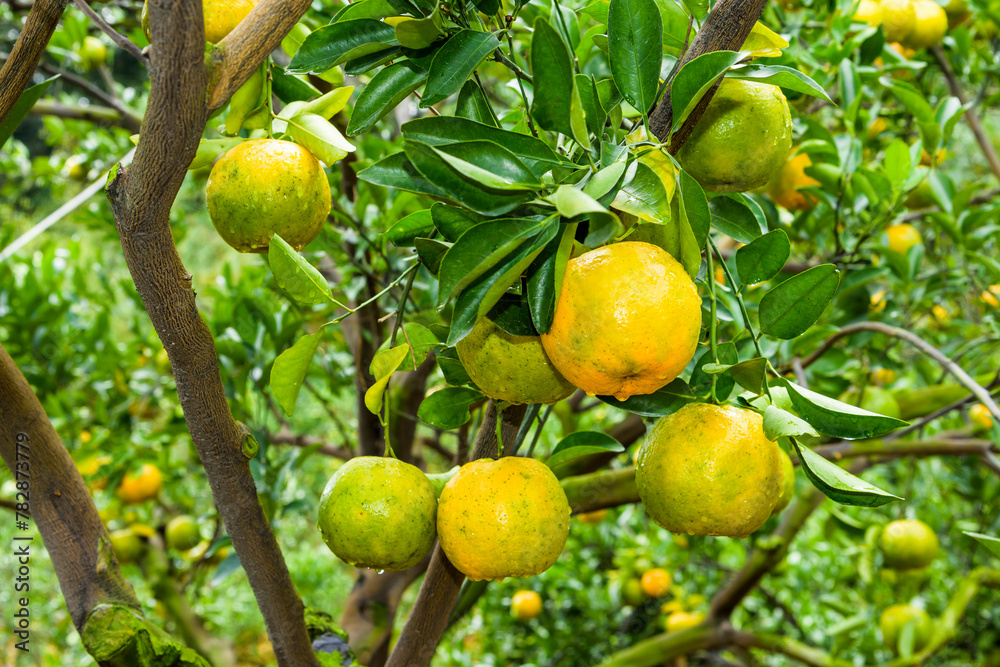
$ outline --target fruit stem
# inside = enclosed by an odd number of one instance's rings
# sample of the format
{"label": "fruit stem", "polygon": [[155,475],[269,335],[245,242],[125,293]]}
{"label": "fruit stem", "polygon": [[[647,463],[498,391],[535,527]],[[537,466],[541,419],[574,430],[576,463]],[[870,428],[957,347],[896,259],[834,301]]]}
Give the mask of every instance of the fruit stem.
{"label": "fruit stem", "polygon": [[533,438],[526,455],[527,457],[531,458],[539,441],[541,433],[548,418],[552,412],[554,407],[553,405],[549,405],[539,420]]}

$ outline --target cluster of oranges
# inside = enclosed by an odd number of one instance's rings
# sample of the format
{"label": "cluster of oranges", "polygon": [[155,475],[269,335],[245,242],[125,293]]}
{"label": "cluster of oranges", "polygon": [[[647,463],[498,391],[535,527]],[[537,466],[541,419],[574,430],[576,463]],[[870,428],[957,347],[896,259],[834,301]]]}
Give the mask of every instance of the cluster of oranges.
{"label": "cluster of oranges", "polygon": [[[940,548],[938,537],[927,524],[919,520],[895,520],[884,527],[879,537],[878,544],[885,566],[893,570],[907,572],[927,568],[938,555]],[[913,652],[920,651],[929,643],[933,635],[933,624],[927,612],[913,605],[900,604],[889,607],[883,611],[879,623],[885,645],[891,650],[898,653],[904,628],[909,624],[913,626]]]}

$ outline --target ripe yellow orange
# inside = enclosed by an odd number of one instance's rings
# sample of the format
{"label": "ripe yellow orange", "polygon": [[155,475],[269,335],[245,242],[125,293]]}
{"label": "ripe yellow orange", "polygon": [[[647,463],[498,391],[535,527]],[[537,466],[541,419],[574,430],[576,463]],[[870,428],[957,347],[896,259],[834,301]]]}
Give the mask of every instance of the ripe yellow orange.
{"label": "ripe yellow orange", "polygon": [[871,382],[882,387],[892,384],[896,378],[896,373],[894,370],[881,367],[877,367],[871,372],[870,377]]}
{"label": "ripe yellow orange", "polygon": [[932,620],[924,610],[908,605],[896,605],[886,608],[880,617],[879,624],[885,645],[896,654],[900,651],[899,642],[904,627],[909,623],[914,624],[914,652],[920,651],[928,644],[933,635],[934,630]]}
{"label": "ripe yellow orange", "polygon": [[880,4],[882,9],[882,28],[886,42],[901,42],[913,29],[917,20],[916,13],[911,0],[882,0]]}
{"label": "ripe yellow orange", "polygon": [[575,391],[575,387],[567,381],[551,363],[538,336],[521,336],[508,333],[487,317],[482,317],[468,335],[457,344],[456,349],[463,366],[472,380],[487,397],[515,404],[540,403],[550,405],[569,396]]}
{"label": "ripe yellow orange", "polygon": [[662,614],[669,615],[675,612],[684,610],[683,605],[680,600],[675,599],[668,602],[664,603],[660,606],[660,613]]}
{"label": "ripe yellow orange", "polygon": [[762,416],[756,412],[731,406],[692,403],[655,422],[637,453],[635,461],[637,489],[649,515],[658,525],[673,533],[745,537],[757,530],[770,516],[781,495],[785,479],[779,446],[764,435]]}
{"label": "ripe yellow orange", "polygon": [[213,167],[207,184],[207,205],[211,219],[220,235],[229,245],[241,252],[264,253],[268,251],[272,235],[277,234],[296,250],[300,250],[318,235],[325,222],[331,206],[331,195],[328,181],[320,163],[308,150],[292,142],[269,139],[259,139],[241,142],[222,156]]}
{"label": "ripe yellow orange", "polygon": [[992,285],[987,289],[983,291],[980,297],[983,302],[995,308],[1000,307],[1000,301],[997,297],[1000,293],[1000,284]]}
{"label": "ripe yellow orange", "polygon": [[559,481],[548,467],[533,458],[505,457],[498,460],[479,459],[462,466],[445,486],[440,497],[437,518],[437,531],[441,546],[451,563],[471,580],[501,580],[507,577],[522,577],[543,573],[557,560],[563,549],[569,532],[570,507]]}
{"label": "ripe yellow orange", "polygon": [[542,610],[543,602],[540,596],[537,592],[529,590],[520,590],[513,595],[511,602],[511,611],[514,617],[520,620],[530,620],[536,618]]}
{"label": "ripe yellow orange", "polygon": [[669,590],[672,582],[671,574],[666,570],[661,568],[655,568],[644,572],[640,580],[640,584],[643,592],[647,597],[657,598],[665,596]]}
{"label": "ripe yellow orange", "polygon": [[969,417],[975,426],[981,429],[986,430],[992,428],[993,423],[993,419],[991,414],[984,404],[975,404],[969,410]]}
{"label": "ripe yellow orange", "polygon": [[815,205],[816,199],[799,191],[800,187],[819,186],[820,182],[805,173],[806,168],[812,166],[810,156],[805,153],[799,153],[789,157],[781,168],[771,180],[768,186],[768,193],[771,199],[778,205],[790,211],[797,211],[806,210]]}
{"label": "ripe yellow orange", "polygon": [[691,628],[703,622],[705,618],[705,614],[701,612],[694,612],[676,611],[668,616],[665,620],[664,626],[667,633],[672,633]]}
{"label": "ripe yellow orange", "polygon": [[939,551],[939,542],[936,534],[927,524],[918,520],[898,520],[889,523],[883,529],[878,542],[887,567],[897,570],[919,569],[928,566],[936,557]]}
{"label": "ripe yellow orange", "polygon": [[878,290],[870,296],[869,310],[873,313],[878,313],[884,311],[887,305],[886,294],[886,290]]}
{"label": "ripe yellow orange", "polygon": [[890,225],[886,230],[888,238],[888,246],[891,251],[904,255],[907,253],[910,248],[922,241],[921,235],[917,229],[908,223],[900,223],[898,224]]}
{"label": "ripe yellow orange", "polygon": [[773,516],[778,514],[788,506],[794,496],[796,488],[795,477],[795,469],[790,457],[784,450],[779,448],[780,455],[782,460],[783,482],[781,494],[771,514]]}
{"label": "ripe yellow orange", "polygon": [[653,393],[677,377],[685,368],[695,353],[701,329],[701,301],[693,282],[680,264],[664,250],[651,244],[639,242],[622,242],[596,249],[569,261],[549,332],[541,336],[544,348],[553,364],[569,382],[591,395],[613,395],[621,401],[633,395]]}
{"label": "ripe yellow orange", "polygon": [[250,12],[256,4],[256,0],[203,0],[203,10],[206,42],[217,43],[229,34]]}
{"label": "ripe yellow orange", "polygon": [[860,0],[858,6],[853,15],[853,20],[857,22],[866,23],[871,26],[876,27],[881,24],[883,19],[882,8],[877,0]]}
{"label": "ripe yellow orange", "polygon": [[715,192],[744,192],[764,186],[781,167],[791,147],[792,133],[791,117],[787,101],[780,88],[769,84],[725,78],[722,82],[690,137],[677,154],[678,161],[705,189]]}
{"label": "ripe yellow orange", "polygon": [[945,326],[951,321],[951,315],[947,308],[940,304],[935,304],[930,310],[936,324],[940,326]]}
{"label": "ripe yellow orange", "polygon": [[156,497],[162,489],[163,483],[163,477],[159,468],[149,463],[143,465],[138,473],[131,472],[126,473],[115,493],[123,503],[128,504],[140,503]]}
{"label": "ripe yellow orange", "polygon": [[866,134],[867,138],[870,140],[877,138],[880,134],[888,128],[888,123],[884,118],[878,117],[868,126]]}
{"label": "ripe yellow orange", "polygon": [[915,14],[915,21],[913,29],[900,41],[904,46],[916,50],[925,49],[936,45],[941,42],[948,29],[948,18],[945,10],[934,0],[914,0],[913,7]]}

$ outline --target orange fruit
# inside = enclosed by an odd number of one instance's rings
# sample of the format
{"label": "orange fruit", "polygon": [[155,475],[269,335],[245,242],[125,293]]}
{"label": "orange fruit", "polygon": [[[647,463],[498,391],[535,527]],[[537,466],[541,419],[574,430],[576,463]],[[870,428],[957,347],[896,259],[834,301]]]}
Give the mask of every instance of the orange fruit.
{"label": "orange fruit", "polygon": [[203,11],[206,42],[217,43],[229,34],[250,12],[256,4],[256,0],[204,0],[203,5]]}
{"label": "orange fruit", "polygon": [[595,249],[569,261],[549,332],[541,336],[545,351],[553,364],[569,382],[591,395],[612,395],[621,401],[635,395],[652,393],[676,378],[691,360],[696,350],[701,328],[701,300],[693,282],[680,264],[664,250],[652,244],[626,241]]}
{"label": "orange fruit", "polygon": [[778,514],[786,508],[790,503],[795,494],[796,487],[795,478],[795,469],[790,457],[784,450],[779,448],[780,455],[782,460],[782,468],[784,476],[781,494],[771,514],[773,516]]}
{"label": "orange fruit", "polygon": [[147,463],[143,465],[138,473],[129,472],[125,474],[115,493],[124,504],[137,504],[156,497],[162,489],[163,483],[163,477],[161,471],[155,465]]}
{"label": "orange fruit", "polygon": [[199,525],[195,519],[186,515],[182,515],[174,518],[167,524],[165,531],[166,543],[168,547],[181,551],[186,551],[195,547],[201,542],[201,537]]}
{"label": "orange fruit", "polygon": [[904,46],[916,50],[928,48],[936,45],[941,42],[948,30],[948,18],[945,10],[934,0],[914,0],[913,7],[916,18],[913,29],[900,41]]}
{"label": "orange fruit", "polygon": [[806,168],[813,165],[808,154],[804,153],[799,153],[789,157],[785,163],[768,184],[768,194],[775,203],[790,211],[797,211],[806,210],[815,205],[816,199],[798,191],[801,187],[817,186],[821,183],[804,172]]}
{"label": "orange fruit", "polygon": [[896,654],[900,651],[899,642],[904,627],[909,623],[914,624],[914,652],[920,651],[928,644],[934,633],[933,622],[929,616],[924,610],[908,605],[896,605],[886,608],[880,617],[879,624],[885,645]]}
{"label": "orange fruit", "polygon": [[249,253],[267,253],[272,235],[277,234],[297,251],[317,237],[325,222],[332,202],[328,180],[320,162],[306,149],[292,142],[269,139],[243,141],[225,153],[212,168],[207,185],[207,205],[211,219],[221,237],[237,251]]}
{"label": "orange fruit", "polygon": [[969,410],[969,416],[972,422],[979,428],[985,430],[992,428],[993,423],[993,419],[991,414],[985,405],[981,404],[975,404]]}
{"label": "orange fruit", "polygon": [[864,23],[874,27],[880,25],[883,19],[882,7],[877,0],[860,0],[860,1],[852,17],[854,21]]}
{"label": "orange fruit", "polygon": [[915,27],[917,19],[916,13],[911,0],[882,0],[880,4],[882,9],[882,27],[885,41],[890,43],[902,41]]}
{"label": "orange fruit", "polygon": [[543,603],[541,598],[537,592],[529,590],[520,590],[513,595],[511,602],[511,611],[514,617],[520,620],[530,620],[536,618],[540,613],[542,609]]}
{"label": "orange fruit", "polygon": [[660,568],[655,568],[644,572],[640,580],[640,584],[643,592],[647,597],[657,598],[665,596],[669,590],[672,582],[670,573],[664,569]]}
{"label": "orange fruit", "polygon": [[888,245],[889,249],[902,255],[906,254],[910,248],[922,241],[921,235],[917,229],[908,223],[901,223],[888,226],[886,231],[888,238]]}
{"label": "orange fruit", "polygon": [[1000,284],[995,285],[991,285],[988,289],[983,291],[980,297],[983,302],[995,308],[1000,307],[1000,301],[997,297],[1000,293]]}
{"label": "orange fruit", "polygon": [[878,543],[883,555],[886,566],[896,570],[907,570],[925,568],[935,559],[939,551],[938,537],[926,523],[918,520],[897,520],[885,525]]}
{"label": "orange fruit", "polygon": [[705,614],[701,612],[693,612],[677,611],[672,613],[665,619],[664,625],[667,633],[678,632],[696,626],[705,620]]}

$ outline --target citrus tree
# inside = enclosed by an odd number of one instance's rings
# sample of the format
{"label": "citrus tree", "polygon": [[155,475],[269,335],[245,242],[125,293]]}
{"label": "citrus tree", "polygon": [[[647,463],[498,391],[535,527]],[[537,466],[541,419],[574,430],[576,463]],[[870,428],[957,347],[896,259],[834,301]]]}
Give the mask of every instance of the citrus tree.
{"label": "citrus tree", "polygon": [[[997,8],[958,0],[815,2],[620,0],[590,2],[221,0],[101,4],[40,0],[2,10],[17,35],[0,70],[0,123],[7,225],[0,237],[0,426],[15,537],[37,526],[83,649],[100,665],[239,665],[247,649],[193,592],[243,570],[278,665],[591,664],[626,666],[797,661],[808,665],[996,663],[1000,497],[997,316],[1000,300],[995,191],[1000,172],[990,120]],[[94,244],[51,242],[31,257],[21,249],[69,214]],[[347,564],[355,582],[334,604],[316,592]],[[15,650],[28,651],[27,610],[11,626]],[[292,521],[305,519],[309,537],[283,539]],[[48,197],[70,201],[38,222]]]}

